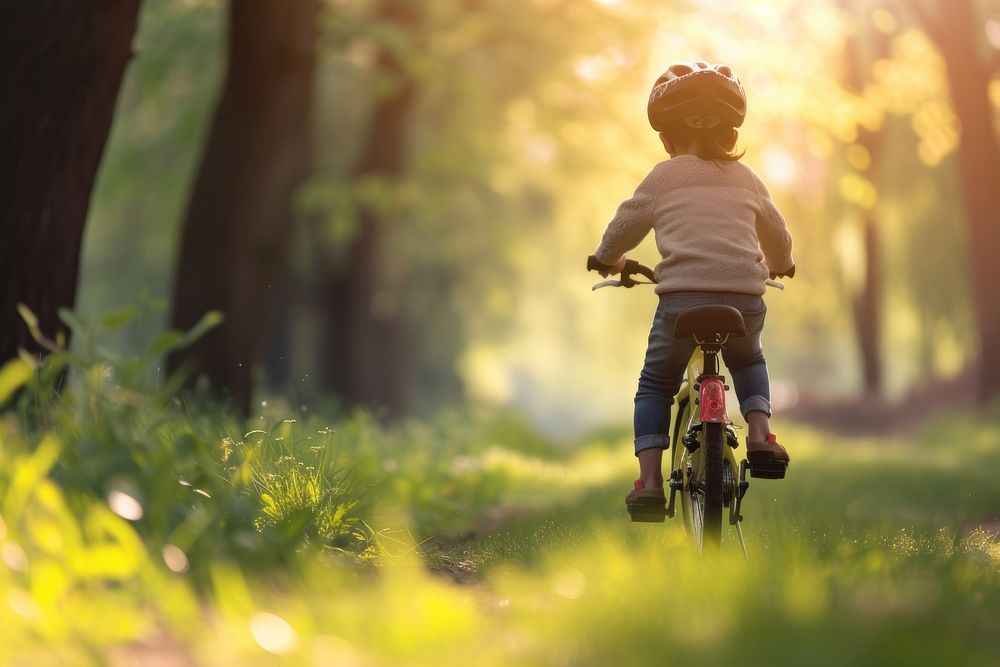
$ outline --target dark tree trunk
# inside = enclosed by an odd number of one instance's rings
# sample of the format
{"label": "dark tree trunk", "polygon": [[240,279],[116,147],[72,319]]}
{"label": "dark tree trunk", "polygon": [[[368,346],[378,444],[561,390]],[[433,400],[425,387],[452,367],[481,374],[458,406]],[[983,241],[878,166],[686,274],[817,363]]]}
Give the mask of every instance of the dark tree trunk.
{"label": "dark tree trunk", "polygon": [[881,260],[882,256],[877,222],[873,213],[869,211],[864,215],[863,242],[865,258],[865,281],[859,294],[854,299],[854,316],[855,328],[862,364],[862,376],[864,392],[869,395],[880,395],[883,387],[883,367],[881,349],[882,317],[882,294],[883,284],[881,268]]}
{"label": "dark tree trunk", "polygon": [[319,0],[290,0],[282,3],[259,0],[234,0],[230,1],[228,63],[224,86],[200,165],[186,215],[175,284],[173,326],[183,329],[191,327],[209,310],[222,310],[227,320],[190,349],[169,359],[171,370],[189,362],[194,372],[204,374],[215,390],[230,397],[245,413],[250,407],[253,369],[262,357],[275,297],[286,278],[288,249],[293,230],[292,197],[311,167],[310,137]]}
{"label": "dark tree trunk", "polygon": [[978,399],[984,404],[1000,394],[1000,260],[1000,150],[993,121],[994,115],[988,95],[988,87],[996,66],[983,61],[978,52],[982,22],[977,20],[971,0],[950,0],[933,13],[916,1],[912,6],[921,16],[924,29],[939,48],[944,58],[952,103],[961,125],[961,136],[958,149],[959,179],[967,225],[973,306],[979,342],[978,369]]}
{"label": "dark tree trunk", "polygon": [[[881,350],[883,314],[882,301],[884,286],[882,271],[882,257],[881,240],[877,212],[872,209],[863,209],[862,214],[862,246],[864,254],[865,272],[860,291],[854,297],[854,326],[862,368],[863,389],[866,394],[874,396],[881,394],[883,387],[883,360]],[[870,160],[868,167],[862,171],[877,187],[879,180],[877,176],[883,138],[883,129],[871,130],[859,128],[858,142],[868,153]]]}
{"label": "dark tree trunk", "polygon": [[[321,367],[323,387],[332,391],[348,406],[361,405],[386,409],[393,414],[404,414],[409,406],[412,387],[412,344],[403,295],[385,288],[384,220],[370,206],[362,205],[358,211],[356,232],[343,262],[321,278],[320,296],[327,323]],[[399,176],[405,168],[407,136],[417,92],[413,76],[399,52],[386,45],[380,51],[375,68],[390,82],[391,89],[378,100],[369,127],[363,154],[354,175],[356,180],[372,177],[391,179]],[[391,0],[383,4],[381,12],[384,20],[407,30],[417,21],[410,3]]]}
{"label": "dark tree trunk", "polygon": [[[881,345],[883,313],[882,304],[883,283],[881,266],[882,258],[878,219],[875,210],[864,208],[861,212],[865,271],[864,280],[860,290],[854,297],[853,306],[854,329],[861,363],[863,390],[868,395],[879,395],[883,388],[883,364]],[[845,41],[844,58],[844,83],[846,88],[856,94],[862,94],[867,81],[870,63],[888,55],[889,40],[886,34],[874,30],[866,40],[860,28]],[[865,149],[869,158],[869,164],[860,170],[877,188],[879,160],[884,133],[881,127],[872,130],[859,126],[857,143]],[[841,0],[841,7],[846,11],[859,14],[855,0]]]}
{"label": "dark tree trunk", "polygon": [[58,309],[74,306],[82,237],[95,178],[111,125],[115,106],[137,23],[139,0],[4,0],[0,8],[0,129],[5,157],[0,162],[0,362],[15,355],[20,347],[39,352],[16,310],[21,302],[37,315],[43,333],[50,337],[69,333],[58,319]]}

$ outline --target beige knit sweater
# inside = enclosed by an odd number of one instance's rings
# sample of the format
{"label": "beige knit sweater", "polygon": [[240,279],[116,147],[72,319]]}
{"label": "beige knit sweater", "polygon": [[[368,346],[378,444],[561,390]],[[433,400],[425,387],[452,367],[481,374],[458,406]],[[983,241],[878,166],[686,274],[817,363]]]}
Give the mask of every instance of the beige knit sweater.
{"label": "beige knit sweater", "polygon": [[773,203],[765,186],[753,171],[737,161],[708,161],[692,155],[680,155],[656,165],[638,187],[633,197],[621,203],[594,255],[604,264],[613,265],[622,255],[636,247],[652,228],[662,259],[654,269],[658,282],[655,291],[659,294],[681,291],[722,291],[762,295],[770,269],[780,273],[793,265],[791,237],[782,216]]}

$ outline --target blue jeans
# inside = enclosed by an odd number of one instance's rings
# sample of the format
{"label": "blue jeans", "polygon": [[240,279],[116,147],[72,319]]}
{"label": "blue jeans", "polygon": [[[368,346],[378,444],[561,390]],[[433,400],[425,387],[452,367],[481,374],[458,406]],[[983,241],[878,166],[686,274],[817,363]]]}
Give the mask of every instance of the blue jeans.
{"label": "blue jeans", "polygon": [[743,313],[747,332],[746,337],[730,337],[722,353],[723,359],[730,372],[743,416],[752,411],[762,411],[770,416],[770,396],[768,376],[760,340],[767,309],[761,296],[746,294],[718,292],[677,292],[661,295],[650,332],[647,351],[635,398],[634,429],[636,454],[644,449],[669,447],[670,410],[684,377],[687,365],[696,347],[692,338],[677,339],[673,334],[678,315],[688,307],[705,304],[724,304],[733,306]]}

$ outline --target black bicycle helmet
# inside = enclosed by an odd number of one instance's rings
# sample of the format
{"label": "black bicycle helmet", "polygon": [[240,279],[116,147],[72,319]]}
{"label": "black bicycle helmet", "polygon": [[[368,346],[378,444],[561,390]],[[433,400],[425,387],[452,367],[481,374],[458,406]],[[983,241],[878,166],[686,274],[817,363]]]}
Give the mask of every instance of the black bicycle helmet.
{"label": "black bicycle helmet", "polygon": [[736,128],[742,125],[746,112],[746,97],[742,85],[729,66],[720,64],[712,65],[702,61],[690,63],[680,63],[673,65],[657,79],[650,94],[647,109],[650,125],[658,132],[664,132],[669,124],[680,121],[693,128],[710,128],[723,124]]}

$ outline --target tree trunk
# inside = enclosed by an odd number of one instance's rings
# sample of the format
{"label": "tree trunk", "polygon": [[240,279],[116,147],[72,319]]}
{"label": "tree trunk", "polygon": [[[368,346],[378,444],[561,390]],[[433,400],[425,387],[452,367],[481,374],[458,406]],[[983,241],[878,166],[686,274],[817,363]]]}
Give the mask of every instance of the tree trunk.
{"label": "tree trunk", "polygon": [[979,342],[977,396],[982,404],[1000,395],[1000,284],[1000,151],[993,122],[993,111],[988,95],[988,87],[994,68],[983,62],[977,50],[981,26],[977,21],[971,0],[951,0],[932,13],[916,2],[913,7],[922,15],[924,29],[939,48],[944,58],[952,103],[961,125],[961,136],[958,149],[959,179],[967,224],[973,306]]}
{"label": "tree trunk", "polygon": [[185,218],[174,292],[173,326],[182,329],[190,328],[209,310],[222,310],[227,320],[198,343],[170,359],[171,371],[186,363],[197,373],[203,373],[216,391],[229,396],[245,413],[249,410],[252,388],[252,370],[262,355],[275,295],[286,278],[288,249],[293,230],[292,197],[311,167],[310,140],[319,0],[266,1],[262,0],[231,0],[229,14],[228,66],[222,95],[214,117]]}
{"label": "tree trunk", "polygon": [[[882,293],[884,288],[881,268],[882,258],[878,219],[875,210],[865,209],[861,210],[863,230],[863,248],[865,260],[865,277],[859,293],[855,295],[853,305],[854,327],[861,365],[863,388],[866,395],[875,396],[881,394],[883,387],[883,366],[881,350],[882,324]],[[868,78],[869,63],[888,55],[888,35],[878,31],[873,32],[867,40],[859,27],[856,32],[845,41],[844,58],[844,86],[854,94],[862,94]],[[869,158],[868,165],[859,170],[878,187],[878,161],[883,141],[882,127],[872,130],[859,126],[857,144],[864,148]],[[858,7],[855,0],[842,0],[840,4],[845,11],[858,15],[866,15],[867,6]],[[868,59],[864,57],[866,51],[870,52]]]}
{"label": "tree trunk", "polygon": [[[409,406],[412,387],[412,344],[403,295],[385,289],[384,222],[370,205],[361,204],[357,217],[357,230],[343,263],[321,278],[320,294],[327,323],[327,334],[320,366],[324,388],[334,391],[347,406],[361,405],[386,409],[393,414],[404,414]],[[399,176],[404,171],[408,129],[418,91],[411,70],[401,61],[402,55],[387,45],[379,53],[375,69],[389,80],[392,87],[377,103],[369,126],[364,152],[354,176],[356,180],[372,177],[387,179]],[[390,0],[381,7],[382,18],[404,29],[410,28],[417,19],[409,3]]]}
{"label": "tree trunk", "polygon": [[881,350],[882,312],[882,293],[883,285],[881,269],[881,256],[880,239],[877,222],[873,213],[869,211],[864,215],[863,242],[865,258],[865,281],[861,291],[854,299],[854,314],[855,328],[862,364],[862,379],[865,394],[872,396],[880,395],[883,388],[883,368]]}
{"label": "tree trunk", "polygon": [[5,0],[0,7],[0,134],[4,139],[5,160],[0,161],[0,363],[16,354],[19,346],[39,353],[16,309],[21,302],[37,315],[42,332],[51,337],[70,334],[58,318],[58,309],[74,305],[83,232],[95,178],[110,129],[114,110],[137,23],[139,0],[81,0],[70,2],[50,0]]}

